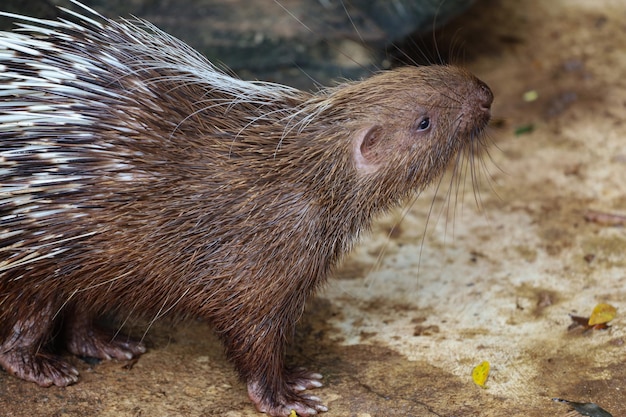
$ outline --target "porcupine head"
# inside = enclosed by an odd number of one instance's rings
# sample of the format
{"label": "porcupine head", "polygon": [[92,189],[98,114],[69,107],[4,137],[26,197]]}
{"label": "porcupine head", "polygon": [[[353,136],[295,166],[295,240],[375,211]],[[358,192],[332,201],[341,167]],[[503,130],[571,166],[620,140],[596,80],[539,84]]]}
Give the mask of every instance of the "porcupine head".
{"label": "porcupine head", "polygon": [[306,301],[377,214],[399,204],[440,176],[448,162],[467,150],[471,157],[482,145],[480,133],[489,120],[492,95],[487,86],[465,70],[450,66],[410,67],[377,74],[364,81],[345,84],[313,94],[270,83],[242,81],[225,74],[187,46],[144,21],[112,21],[81,5],[85,14],[72,13],[71,20],[47,21],[4,13],[22,23],[20,32],[0,33],[0,365],[11,374],[43,386],[73,384],[79,372],[50,347],[54,334],[73,355],[126,360],[145,352],[143,343],[97,326],[95,320],[106,312],[125,318],[142,315],[152,320],[166,315],[201,318],[213,324],[258,410],[274,416],[311,415],[327,410],[320,400],[304,391],[321,385],[319,373],[284,368],[284,350]]}

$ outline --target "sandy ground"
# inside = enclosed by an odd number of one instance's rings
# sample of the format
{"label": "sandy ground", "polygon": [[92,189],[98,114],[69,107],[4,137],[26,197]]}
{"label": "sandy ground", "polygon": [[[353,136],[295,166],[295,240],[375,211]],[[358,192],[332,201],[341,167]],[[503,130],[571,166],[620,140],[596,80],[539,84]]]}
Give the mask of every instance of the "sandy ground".
{"label": "sandy ground", "polygon": [[[481,173],[479,206],[467,174],[466,187],[453,188],[448,199],[446,179],[438,193],[428,189],[411,207],[382,219],[309,308],[289,357],[290,361],[322,372],[326,386],[315,391],[331,409],[326,416],[497,416],[522,417],[565,416],[569,408],[550,399],[557,397],[580,402],[594,402],[615,416],[626,416],[626,330],[626,228],[585,219],[589,209],[626,216],[626,3],[616,0],[501,0],[483,0],[456,24],[462,28],[458,36],[467,52],[467,65],[494,89],[494,124],[488,132],[493,145]],[[209,327],[193,323],[159,325],[148,333],[149,352],[132,365],[114,361],[92,365],[75,359],[83,379],[72,387],[43,389],[0,373],[0,416],[257,416]],[[588,315],[598,302],[612,303],[619,311],[609,330],[569,331],[570,314]],[[470,379],[473,366],[489,360],[492,370],[484,389]],[[528,90],[539,94],[535,101],[522,100]]]}

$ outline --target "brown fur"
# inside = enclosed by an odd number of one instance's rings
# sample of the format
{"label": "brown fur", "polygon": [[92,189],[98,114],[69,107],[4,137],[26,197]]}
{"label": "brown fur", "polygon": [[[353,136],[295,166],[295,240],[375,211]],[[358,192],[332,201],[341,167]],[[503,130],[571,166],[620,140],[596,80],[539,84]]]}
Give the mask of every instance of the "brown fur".
{"label": "brown fur", "polygon": [[[403,68],[315,94],[286,90],[281,99],[240,100],[216,86],[157,65],[148,65],[149,53],[125,57],[127,66],[139,69],[135,74],[116,74],[113,67],[101,85],[119,94],[116,98],[105,98],[107,107],[82,110],[94,119],[89,140],[62,145],[86,159],[74,163],[73,169],[81,174],[79,189],[44,190],[43,196],[33,195],[49,208],[67,207],[63,214],[34,221],[28,218],[4,225],[6,230],[22,228],[21,243],[11,247],[19,239],[1,239],[0,262],[21,259],[36,250],[44,256],[52,247],[43,246],[39,231],[64,237],[64,253],[0,271],[0,361],[10,372],[44,385],[76,382],[66,365],[55,367],[58,359],[50,355],[40,361],[32,355],[45,351],[53,330],[65,316],[71,352],[106,357],[102,339],[85,341],[92,320],[104,313],[158,317],[167,314],[202,318],[211,322],[226,347],[227,354],[246,383],[258,408],[273,415],[287,415],[292,407],[302,416],[325,410],[318,401],[299,394],[294,386],[315,387],[315,375],[286,372],[282,357],[308,297],[325,281],[331,271],[377,214],[397,205],[433,181],[460,149],[479,147],[477,136],[487,122],[492,96],[488,88],[466,71],[453,67]],[[143,351],[138,345],[116,346],[107,352],[109,357],[133,356]],[[427,132],[418,132],[415,124],[423,114],[429,114],[432,126]],[[26,370],[10,365],[16,350],[27,361]],[[90,145],[107,143],[106,152]],[[55,128],[59,138],[65,134],[62,127]],[[132,132],[122,134],[118,128],[130,128]],[[10,214],[14,207],[8,207],[0,216]]]}

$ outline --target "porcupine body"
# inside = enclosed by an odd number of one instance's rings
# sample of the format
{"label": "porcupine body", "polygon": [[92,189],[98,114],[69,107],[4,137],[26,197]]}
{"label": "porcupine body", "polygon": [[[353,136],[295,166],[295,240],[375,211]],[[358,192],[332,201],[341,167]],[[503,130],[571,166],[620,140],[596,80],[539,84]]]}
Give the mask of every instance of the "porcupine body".
{"label": "porcupine body", "polygon": [[434,180],[461,149],[478,149],[478,135],[487,123],[492,96],[487,86],[466,71],[453,67],[405,68],[312,94],[275,84],[243,81],[224,74],[187,46],[144,21],[111,21],[86,8],[89,17],[74,13],[75,23],[12,16],[22,22],[20,31],[0,34],[0,363],[8,372],[41,385],[67,385],[77,381],[77,370],[47,349],[54,330],[62,327],[68,351],[79,356],[128,359],[146,350],[139,343],[97,327],[93,321],[103,313],[157,317],[169,314],[206,319],[216,329],[258,409],[272,415],[288,415],[292,409],[304,416],[327,410],[318,400],[299,391],[320,386],[319,374],[284,370],[284,348],[308,298],[378,213],[393,207]]}

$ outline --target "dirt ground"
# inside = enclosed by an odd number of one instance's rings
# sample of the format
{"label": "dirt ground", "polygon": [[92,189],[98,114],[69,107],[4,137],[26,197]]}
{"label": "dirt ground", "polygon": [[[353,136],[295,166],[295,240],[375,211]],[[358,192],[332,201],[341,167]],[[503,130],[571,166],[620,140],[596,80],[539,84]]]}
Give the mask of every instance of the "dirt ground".
{"label": "dirt ground", "polygon": [[[424,192],[411,207],[382,219],[309,307],[288,360],[323,373],[325,386],[314,391],[331,409],[326,416],[455,416],[516,417],[575,416],[566,405],[551,400],[555,397],[583,403],[594,402],[615,417],[626,416],[626,232],[624,221],[626,210],[626,3],[618,0],[482,0],[457,22],[456,46],[465,52],[465,64],[491,87],[495,95],[494,122],[487,133],[493,144],[480,175],[478,206],[468,172],[465,187],[453,188],[448,198],[449,177],[436,194],[434,189]],[[73,359],[81,374],[81,382],[69,387],[44,389],[0,373],[0,417],[15,416],[221,416],[258,416],[209,327],[199,322],[157,324],[147,335],[149,351],[132,364],[113,361],[93,364]],[[568,330],[571,314],[587,316],[600,301],[617,307],[617,315],[608,330]],[[473,366],[489,360],[492,370],[484,389],[474,384],[471,377]],[[593,211],[615,215],[611,221],[588,215]],[[138,323],[135,328],[140,336],[145,325]]]}

